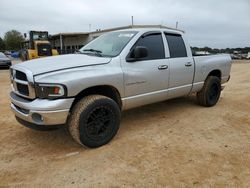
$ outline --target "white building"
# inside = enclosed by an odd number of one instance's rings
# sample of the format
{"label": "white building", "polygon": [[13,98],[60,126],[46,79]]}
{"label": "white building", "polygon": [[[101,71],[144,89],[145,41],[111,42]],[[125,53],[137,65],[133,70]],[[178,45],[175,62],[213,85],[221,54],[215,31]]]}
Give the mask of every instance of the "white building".
{"label": "white building", "polygon": [[210,53],[206,51],[195,51],[195,55],[199,55],[197,56],[202,55],[209,55]]}
{"label": "white building", "polygon": [[250,59],[250,52],[248,52],[247,59]]}
{"label": "white building", "polygon": [[65,53],[73,53],[77,50],[79,50],[79,49],[90,41],[99,36],[107,32],[118,30],[134,28],[150,28],[148,27],[154,28],[158,28],[175,29],[166,26],[160,25],[128,25],[130,26],[126,26],[113,28],[101,30],[100,29],[93,32],[85,32],[65,33],[60,33],[52,35],[50,41],[52,45],[52,47],[57,49],[60,53],[64,54]]}

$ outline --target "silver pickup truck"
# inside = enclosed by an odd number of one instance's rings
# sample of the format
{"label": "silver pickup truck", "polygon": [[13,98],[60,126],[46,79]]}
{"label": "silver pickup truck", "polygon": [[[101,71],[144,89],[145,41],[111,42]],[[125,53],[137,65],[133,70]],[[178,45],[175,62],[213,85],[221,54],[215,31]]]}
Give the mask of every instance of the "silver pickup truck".
{"label": "silver pickup truck", "polygon": [[61,125],[67,125],[69,131],[75,141],[88,147],[98,147],[107,143],[115,136],[119,128],[121,111],[148,104],[188,95],[192,93],[197,93],[198,104],[207,107],[213,106],[218,102],[223,85],[230,79],[231,59],[229,55],[215,55],[194,57],[183,32],[171,29],[149,29],[131,29],[112,32],[100,36],[86,45],[76,54],[64,55],[33,60],[18,64],[11,67],[11,81],[13,90],[10,94],[11,106],[18,122],[31,128],[44,130],[52,129]]}

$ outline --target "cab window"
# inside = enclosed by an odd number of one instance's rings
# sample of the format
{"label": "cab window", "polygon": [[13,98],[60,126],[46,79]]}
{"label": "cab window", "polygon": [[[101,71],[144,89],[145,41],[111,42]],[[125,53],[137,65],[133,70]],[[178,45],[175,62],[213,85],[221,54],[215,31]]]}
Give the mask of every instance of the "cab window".
{"label": "cab window", "polygon": [[168,43],[170,54],[170,58],[176,58],[187,57],[187,54],[186,47],[181,35],[177,34],[173,34],[165,33],[165,36]]}
{"label": "cab window", "polygon": [[147,60],[164,59],[165,57],[164,46],[161,33],[159,32],[155,32],[153,33],[147,33],[143,34],[139,40],[136,43],[133,48],[134,48],[137,46],[142,46],[147,48],[148,52],[148,56],[142,60]]}

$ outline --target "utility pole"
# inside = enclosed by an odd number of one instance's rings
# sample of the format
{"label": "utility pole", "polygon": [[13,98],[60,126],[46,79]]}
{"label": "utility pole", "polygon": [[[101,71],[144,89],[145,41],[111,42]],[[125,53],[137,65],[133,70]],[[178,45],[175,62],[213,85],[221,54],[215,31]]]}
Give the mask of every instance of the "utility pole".
{"label": "utility pole", "polygon": [[131,21],[132,23],[131,24],[133,28],[134,22],[133,15],[132,17],[131,15]]}
{"label": "utility pole", "polygon": [[60,49],[61,55],[63,52],[63,37],[61,33],[60,34]]}
{"label": "utility pole", "polygon": [[91,24],[89,24],[89,32],[91,32]]}
{"label": "utility pole", "polygon": [[176,30],[178,27],[178,20],[176,23]]}

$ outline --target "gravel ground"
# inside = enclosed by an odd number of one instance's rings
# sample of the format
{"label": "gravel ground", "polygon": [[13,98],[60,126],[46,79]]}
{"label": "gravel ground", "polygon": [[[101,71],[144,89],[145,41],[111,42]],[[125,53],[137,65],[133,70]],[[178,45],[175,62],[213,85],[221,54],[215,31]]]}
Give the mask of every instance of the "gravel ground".
{"label": "gravel ground", "polygon": [[197,105],[194,96],[171,100],[123,112],[121,127],[117,135],[109,144],[97,149],[85,149],[75,143],[64,129],[48,132],[33,131],[18,124],[10,110],[8,97],[10,90],[8,70],[0,70],[0,161],[0,187],[250,187],[250,66],[250,61],[242,61],[233,63],[231,78],[224,91],[218,104],[211,108],[205,108]]}

